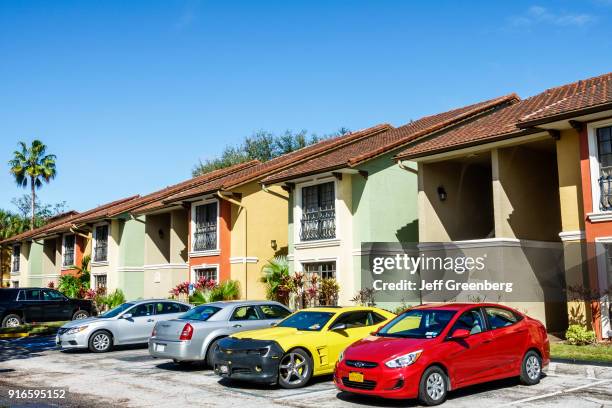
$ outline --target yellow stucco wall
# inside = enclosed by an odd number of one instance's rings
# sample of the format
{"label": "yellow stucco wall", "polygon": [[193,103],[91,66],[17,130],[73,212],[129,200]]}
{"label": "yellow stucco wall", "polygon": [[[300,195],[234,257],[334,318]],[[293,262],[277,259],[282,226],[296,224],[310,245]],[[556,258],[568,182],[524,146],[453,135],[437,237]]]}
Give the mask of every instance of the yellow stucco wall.
{"label": "yellow stucco wall", "polygon": [[582,202],[579,135],[575,130],[571,129],[562,131],[560,140],[556,142],[559,191],[561,210],[562,231],[573,231],[584,230],[584,221],[581,215],[583,213]]}
{"label": "yellow stucco wall", "polygon": [[[231,227],[231,278],[240,282],[241,296],[248,299],[265,299],[265,286],[260,281],[262,268],[273,256],[287,253],[288,230],[287,219],[288,203],[287,198],[289,194],[277,186],[268,188],[269,192],[263,191],[258,183],[252,182],[232,191],[242,195],[240,202],[247,211],[232,203]],[[276,250],[272,248],[271,241],[276,240]]]}

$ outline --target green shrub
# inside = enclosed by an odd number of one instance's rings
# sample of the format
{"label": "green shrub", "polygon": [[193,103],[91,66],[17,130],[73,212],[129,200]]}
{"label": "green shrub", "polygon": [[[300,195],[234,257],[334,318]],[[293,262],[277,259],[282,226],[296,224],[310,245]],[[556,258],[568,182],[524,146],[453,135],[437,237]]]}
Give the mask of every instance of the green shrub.
{"label": "green shrub", "polygon": [[595,333],[586,329],[586,328],[580,325],[570,325],[567,330],[565,334],[566,340],[567,343],[573,345],[586,345],[594,343],[596,339]]}
{"label": "green shrub", "polygon": [[227,280],[216,285],[210,289],[195,290],[189,298],[189,302],[192,304],[197,305],[208,303],[216,301],[235,300],[239,298],[240,292],[239,283],[234,280]]}

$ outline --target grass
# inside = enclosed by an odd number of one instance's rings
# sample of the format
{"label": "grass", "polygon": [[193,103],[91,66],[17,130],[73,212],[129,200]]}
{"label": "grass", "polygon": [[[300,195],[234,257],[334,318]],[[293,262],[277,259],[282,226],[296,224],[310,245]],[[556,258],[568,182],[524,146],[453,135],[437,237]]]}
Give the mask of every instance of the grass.
{"label": "grass", "polygon": [[57,333],[57,329],[66,323],[64,320],[60,322],[50,322],[34,324],[26,324],[18,327],[10,328],[0,328],[0,334],[11,334],[26,333],[29,335],[49,335]]}
{"label": "grass", "polygon": [[593,362],[599,362],[612,364],[612,344],[601,344],[581,346],[577,346],[561,343],[551,343],[550,348],[551,358],[556,358],[570,360],[579,360]]}

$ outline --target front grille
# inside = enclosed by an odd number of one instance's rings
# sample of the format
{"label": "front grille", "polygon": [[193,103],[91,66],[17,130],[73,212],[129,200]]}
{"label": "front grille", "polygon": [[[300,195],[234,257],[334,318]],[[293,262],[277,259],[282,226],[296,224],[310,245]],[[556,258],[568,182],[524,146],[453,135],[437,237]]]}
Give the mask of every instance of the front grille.
{"label": "front grille", "polygon": [[251,372],[252,371],[248,368],[232,368],[231,372],[233,373],[231,374],[250,374]]}
{"label": "front grille", "polygon": [[346,360],[346,365],[351,367],[362,368],[374,368],[378,366],[378,363],[365,361],[350,360]]}
{"label": "front grille", "polygon": [[373,390],[376,386],[376,382],[374,381],[369,380],[365,380],[362,382],[358,382],[350,381],[347,377],[343,377],[342,380],[344,386],[351,388],[366,390]]}

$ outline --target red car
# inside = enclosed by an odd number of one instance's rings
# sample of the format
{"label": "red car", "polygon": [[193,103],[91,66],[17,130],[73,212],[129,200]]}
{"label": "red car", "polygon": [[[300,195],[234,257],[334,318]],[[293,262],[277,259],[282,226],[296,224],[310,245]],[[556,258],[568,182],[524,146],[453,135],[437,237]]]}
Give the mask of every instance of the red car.
{"label": "red car", "polygon": [[436,405],[445,401],[448,391],[475,384],[503,378],[518,376],[524,384],[533,385],[539,383],[541,374],[549,365],[549,340],[544,326],[539,322],[513,309],[496,304],[460,304],[423,305],[405,311],[370,336],[351,345],[340,356],[334,372],[334,382],[339,389],[347,392],[399,399],[418,398],[424,405]]}

